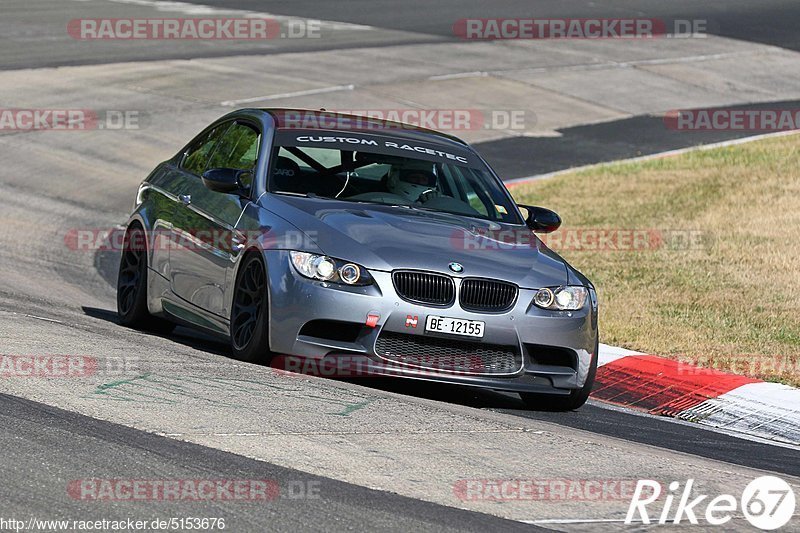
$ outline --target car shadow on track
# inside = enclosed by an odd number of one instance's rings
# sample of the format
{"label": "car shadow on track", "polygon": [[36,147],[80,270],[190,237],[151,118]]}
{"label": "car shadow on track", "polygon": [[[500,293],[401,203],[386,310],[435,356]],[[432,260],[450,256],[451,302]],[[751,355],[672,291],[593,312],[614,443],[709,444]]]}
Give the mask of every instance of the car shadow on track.
{"label": "car shadow on track", "polygon": [[[526,408],[517,395],[463,386],[430,382],[398,377],[363,377],[347,379],[324,377],[336,381],[342,381],[363,386],[377,390],[482,409],[504,409],[513,410]],[[166,334],[146,333],[167,340],[198,350],[229,358],[232,358],[230,347],[224,341],[200,331],[178,326],[172,333]],[[115,311],[93,307],[81,306],[85,315],[119,325],[119,320]]]}
{"label": "car shadow on track", "polygon": [[[144,332],[148,335],[163,338],[194,349],[226,357],[231,357],[231,353],[228,344],[215,337],[206,334],[200,331],[181,326],[177,326],[174,331],[168,334],[162,334],[150,332]],[[119,320],[116,312],[110,310],[86,306],[81,307],[85,315],[119,325]]]}
{"label": "car shadow on track", "polygon": [[492,390],[471,388],[471,387],[415,380],[410,378],[390,377],[383,378],[363,378],[342,380],[352,383],[384,391],[437,401],[457,404],[480,409],[525,409],[524,405],[517,395],[497,392]]}

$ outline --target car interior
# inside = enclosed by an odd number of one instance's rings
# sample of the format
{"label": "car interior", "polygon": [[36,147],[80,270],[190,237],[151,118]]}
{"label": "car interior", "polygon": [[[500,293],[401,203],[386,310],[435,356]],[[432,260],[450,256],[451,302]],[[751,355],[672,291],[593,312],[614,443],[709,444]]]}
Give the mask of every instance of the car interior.
{"label": "car interior", "polygon": [[422,207],[427,209],[508,222],[513,221],[512,210],[506,205],[508,201],[492,188],[493,182],[484,171],[453,164],[360,151],[356,152],[326,148],[283,146],[275,150],[268,189],[273,192],[300,194],[351,201]]}

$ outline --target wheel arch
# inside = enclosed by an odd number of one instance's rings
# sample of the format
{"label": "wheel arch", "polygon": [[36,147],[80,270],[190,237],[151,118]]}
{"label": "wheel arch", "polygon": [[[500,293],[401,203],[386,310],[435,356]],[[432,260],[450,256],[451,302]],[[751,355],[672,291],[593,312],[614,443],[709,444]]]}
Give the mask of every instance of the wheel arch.
{"label": "wheel arch", "polygon": [[133,227],[138,226],[144,231],[145,247],[147,257],[147,263],[148,267],[152,267],[152,249],[150,239],[152,229],[146,218],[142,214],[140,211],[136,211],[131,216],[127,222],[124,231],[125,231],[124,236],[127,236]]}
{"label": "wheel arch", "polygon": [[226,304],[228,312],[228,333],[231,334],[231,315],[233,311],[233,301],[237,285],[239,281],[240,270],[246,259],[251,256],[256,256],[264,269],[266,298],[267,322],[266,332],[268,345],[272,346],[272,329],[269,323],[269,318],[272,313],[271,302],[272,304],[270,279],[269,275],[268,262],[264,256],[264,251],[257,243],[252,243],[240,253],[236,260],[231,277],[232,282],[226,296]]}

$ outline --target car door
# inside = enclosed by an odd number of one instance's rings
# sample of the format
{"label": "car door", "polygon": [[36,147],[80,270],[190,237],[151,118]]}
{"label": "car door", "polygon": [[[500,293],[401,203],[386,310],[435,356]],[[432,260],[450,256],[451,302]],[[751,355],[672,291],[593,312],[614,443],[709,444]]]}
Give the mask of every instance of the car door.
{"label": "car door", "polygon": [[[250,200],[237,194],[228,194],[212,191],[203,185],[201,177],[204,171],[214,168],[230,168],[255,171],[260,137],[259,127],[240,121],[234,121],[220,125],[221,133],[214,135],[213,147],[199,154],[185,166],[183,189],[180,194],[175,220],[176,231],[179,244],[170,251],[171,288],[176,295],[196,306],[223,318],[228,318],[225,304],[226,274],[239,252],[235,238],[235,228],[244,208]],[[193,157],[189,153],[187,160]]]}

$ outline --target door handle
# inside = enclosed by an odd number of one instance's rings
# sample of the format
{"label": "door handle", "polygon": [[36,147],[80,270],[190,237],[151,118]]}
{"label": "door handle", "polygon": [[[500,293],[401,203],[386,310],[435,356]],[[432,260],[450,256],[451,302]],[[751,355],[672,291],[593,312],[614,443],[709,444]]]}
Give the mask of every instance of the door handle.
{"label": "door handle", "polygon": [[188,205],[191,204],[191,195],[186,194],[182,194],[178,196],[180,200],[184,205]]}

